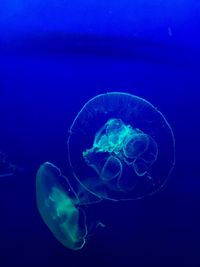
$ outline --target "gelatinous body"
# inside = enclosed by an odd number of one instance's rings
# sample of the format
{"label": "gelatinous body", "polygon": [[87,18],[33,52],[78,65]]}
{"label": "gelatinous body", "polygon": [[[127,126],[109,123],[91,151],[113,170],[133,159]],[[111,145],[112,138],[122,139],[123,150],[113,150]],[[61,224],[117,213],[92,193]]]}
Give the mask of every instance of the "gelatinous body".
{"label": "gelatinous body", "polygon": [[86,218],[84,212],[80,209],[79,205],[79,201],[76,195],[67,180],[66,177],[62,176],[60,170],[54,165],[47,162],[41,165],[37,173],[36,182],[36,191],[37,205],[40,213],[44,221],[54,235],[65,247],[76,250],[80,249],[84,246],[87,233]]}
{"label": "gelatinous body", "polygon": [[17,171],[17,166],[12,163],[4,152],[0,151],[0,178],[4,178],[14,176]]}
{"label": "gelatinous body", "polygon": [[72,123],[68,140],[68,159],[73,172],[70,182],[66,177],[62,175],[60,169],[48,162],[41,165],[37,173],[36,182],[36,191],[37,205],[40,213],[44,221],[54,235],[65,247],[76,250],[82,248],[86,242],[88,235],[88,229],[95,229],[99,226],[105,227],[101,222],[94,223],[93,220],[89,222],[83,209],[85,205],[94,204],[104,199],[116,201],[138,199],[152,194],[158,191],[166,182],[168,177],[174,166],[175,160],[175,142],[173,133],[169,124],[161,112],[156,109],[152,104],[141,98],[125,93],[109,93],[96,96],[85,104]]}
{"label": "gelatinous body", "polygon": [[85,104],[74,120],[70,129],[70,133],[68,141],[68,155],[70,164],[73,170],[74,175],[81,184],[89,191],[104,199],[117,200],[122,200],[137,199],[154,193],[160,189],[165,183],[170,173],[174,166],[175,158],[175,142],[173,133],[169,124],[161,112],[156,109],[152,104],[143,99],[127,93],[107,93],[95,97]]}

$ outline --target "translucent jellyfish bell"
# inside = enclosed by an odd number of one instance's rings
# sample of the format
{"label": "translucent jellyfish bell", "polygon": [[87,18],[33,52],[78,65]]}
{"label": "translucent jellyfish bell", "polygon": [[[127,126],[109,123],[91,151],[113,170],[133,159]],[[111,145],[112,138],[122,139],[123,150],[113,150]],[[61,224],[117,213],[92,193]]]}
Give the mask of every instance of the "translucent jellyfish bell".
{"label": "translucent jellyfish bell", "polygon": [[[88,232],[88,226],[86,223],[86,217],[85,213],[81,207],[82,204],[76,193],[74,191],[66,177],[62,175],[60,170],[54,165],[48,162],[41,165],[37,173],[36,180],[36,196],[38,209],[40,213],[42,218],[57,240],[66,247],[75,250],[81,249],[85,244]],[[82,198],[87,202],[87,198],[79,191],[79,193],[82,194]]]}
{"label": "translucent jellyfish bell", "polygon": [[10,161],[8,157],[4,152],[0,151],[0,178],[5,178],[14,176],[17,172],[18,171],[18,167],[11,162]]}
{"label": "translucent jellyfish bell", "polygon": [[75,177],[84,187],[92,193],[101,198],[113,200],[124,200],[137,199],[154,193],[160,189],[166,182],[174,166],[175,158],[175,142],[173,133],[169,124],[162,113],[149,102],[139,97],[125,93],[107,93],[95,97],[86,103],[76,117],[71,126],[68,141],[68,157]]}

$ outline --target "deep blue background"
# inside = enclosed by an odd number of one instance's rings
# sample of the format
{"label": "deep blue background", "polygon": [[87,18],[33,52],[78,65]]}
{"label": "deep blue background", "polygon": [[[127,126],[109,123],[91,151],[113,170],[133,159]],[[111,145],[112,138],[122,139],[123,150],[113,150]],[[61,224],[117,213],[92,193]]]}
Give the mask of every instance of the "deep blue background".
{"label": "deep blue background", "polygon": [[[199,120],[200,57],[199,53],[200,45],[199,29],[200,23],[200,1],[132,1],[68,1],[24,1],[1,1],[0,8],[0,147],[14,163],[22,168],[20,173],[12,177],[0,180],[0,267],[13,266],[104,266],[200,266],[199,244],[200,240],[200,207],[199,142],[200,131]],[[107,227],[98,231],[91,239],[83,250],[78,252],[67,250],[55,240],[40,218],[35,201],[35,174],[39,164],[48,160],[56,164],[68,173],[65,163],[67,157],[66,153],[67,131],[75,116],[85,102],[95,95],[110,91],[120,91],[132,93],[148,100],[162,111],[173,128],[176,140],[176,166],[166,186],[154,196],[138,201],[123,203],[113,203],[105,202],[91,208],[91,213],[105,223]]]}

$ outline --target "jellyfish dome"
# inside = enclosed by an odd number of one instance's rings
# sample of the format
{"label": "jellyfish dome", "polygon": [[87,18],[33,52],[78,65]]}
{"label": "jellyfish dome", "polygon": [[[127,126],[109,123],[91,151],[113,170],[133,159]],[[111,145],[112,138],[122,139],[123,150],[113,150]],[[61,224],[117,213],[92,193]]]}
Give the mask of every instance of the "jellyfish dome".
{"label": "jellyfish dome", "polygon": [[163,114],[149,102],[139,97],[126,93],[115,92],[98,95],[86,103],[75,118],[70,128],[68,140],[68,159],[74,175],[78,182],[87,190],[101,199],[107,199],[116,201],[121,200],[126,200],[139,199],[157,192],[166,182],[174,166],[175,160],[175,141],[172,129]]}
{"label": "jellyfish dome", "polygon": [[58,241],[63,245],[68,248],[75,250],[81,249],[84,245],[86,240],[87,235],[87,231],[86,218],[84,211],[80,207],[80,201],[77,196],[66,177],[62,175],[60,169],[50,162],[46,162],[42,164],[38,170],[36,178],[36,194],[37,206],[41,216],[43,220]]}

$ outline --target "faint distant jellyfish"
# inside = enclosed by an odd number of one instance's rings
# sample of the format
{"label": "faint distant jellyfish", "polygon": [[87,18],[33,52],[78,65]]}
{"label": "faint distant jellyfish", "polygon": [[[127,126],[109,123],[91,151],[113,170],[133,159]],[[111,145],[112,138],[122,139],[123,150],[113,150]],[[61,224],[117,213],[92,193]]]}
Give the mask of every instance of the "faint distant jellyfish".
{"label": "faint distant jellyfish", "polygon": [[0,178],[4,178],[13,176],[16,172],[17,170],[17,166],[10,162],[9,158],[7,156],[4,152],[0,151]]}
{"label": "faint distant jellyfish", "polygon": [[76,117],[71,126],[68,141],[68,157],[75,177],[86,189],[103,199],[118,200],[125,200],[138,199],[156,192],[165,184],[174,166],[175,158],[175,142],[173,133],[169,124],[161,112],[156,109],[152,104],[141,98],[127,93],[107,93],[95,97],[86,103]]}
{"label": "faint distant jellyfish", "polygon": [[36,196],[38,209],[44,221],[55,237],[58,241],[66,247],[75,250],[81,249],[85,244],[88,232],[88,227],[86,223],[86,217],[85,213],[81,207],[81,205],[87,203],[87,199],[83,194],[82,196],[86,202],[82,203],[74,191],[66,177],[62,175],[60,170],[54,165],[48,162],[41,165],[37,173],[36,180]]}

